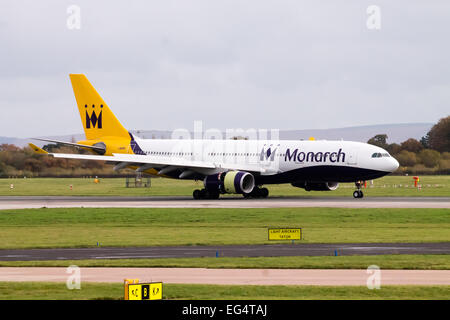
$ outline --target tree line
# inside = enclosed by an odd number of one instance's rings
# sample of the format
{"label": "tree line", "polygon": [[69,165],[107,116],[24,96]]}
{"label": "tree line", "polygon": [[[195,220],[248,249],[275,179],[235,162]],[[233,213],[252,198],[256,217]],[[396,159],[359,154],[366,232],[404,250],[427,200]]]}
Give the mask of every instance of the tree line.
{"label": "tree line", "polygon": [[387,142],[388,136],[385,134],[379,134],[366,141],[370,144],[378,146],[388,151],[391,155],[397,159],[400,165],[396,173],[407,174],[450,174],[450,116],[440,119],[420,141],[412,138],[406,140],[399,144],[395,143],[389,144]]}
{"label": "tree line", "polygon": [[[114,172],[111,165],[107,165],[104,161],[87,161],[68,159],[63,159],[37,154],[29,146],[22,148],[9,144],[2,144],[0,147],[0,177],[4,178],[13,177],[75,177],[98,176],[117,176],[126,174],[126,171]],[[43,147],[46,151],[58,153],[73,153],[73,149],[52,144]]]}

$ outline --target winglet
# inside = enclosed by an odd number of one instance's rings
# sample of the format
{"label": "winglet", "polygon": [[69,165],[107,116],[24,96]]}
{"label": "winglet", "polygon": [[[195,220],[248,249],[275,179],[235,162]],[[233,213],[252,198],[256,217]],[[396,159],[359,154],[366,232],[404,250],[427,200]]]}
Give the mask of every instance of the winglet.
{"label": "winglet", "polygon": [[48,154],[48,152],[42,149],[31,143],[29,143],[29,145],[33,151],[34,151],[39,154]]}

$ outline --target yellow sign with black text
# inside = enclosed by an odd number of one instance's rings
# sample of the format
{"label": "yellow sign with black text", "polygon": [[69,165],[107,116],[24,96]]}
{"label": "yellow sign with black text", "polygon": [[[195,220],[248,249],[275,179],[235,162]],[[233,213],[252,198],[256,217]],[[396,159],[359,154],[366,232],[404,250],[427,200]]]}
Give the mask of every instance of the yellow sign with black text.
{"label": "yellow sign with black text", "polygon": [[301,240],[302,238],[302,229],[300,228],[269,228],[268,231],[268,240]]}
{"label": "yellow sign with black text", "polygon": [[138,284],[128,284],[128,300],[162,300],[162,283],[140,283]]}

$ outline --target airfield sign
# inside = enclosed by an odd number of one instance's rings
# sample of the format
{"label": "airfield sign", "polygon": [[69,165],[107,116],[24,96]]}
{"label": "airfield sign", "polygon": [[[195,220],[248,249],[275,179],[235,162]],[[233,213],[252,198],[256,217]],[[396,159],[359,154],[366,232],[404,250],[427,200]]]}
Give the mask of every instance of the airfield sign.
{"label": "airfield sign", "polygon": [[268,240],[301,240],[302,238],[302,228],[269,228],[268,231]]}
{"label": "airfield sign", "polygon": [[162,300],[162,282],[154,282],[152,283],[125,283],[126,289],[125,287],[126,293],[125,300]]}

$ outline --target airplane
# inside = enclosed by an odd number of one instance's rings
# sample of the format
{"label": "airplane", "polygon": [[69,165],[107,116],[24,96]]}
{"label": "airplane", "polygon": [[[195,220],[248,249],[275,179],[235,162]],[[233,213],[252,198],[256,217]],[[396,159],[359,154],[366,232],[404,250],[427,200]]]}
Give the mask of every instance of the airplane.
{"label": "airplane", "polygon": [[89,150],[92,154],[49,153],[31,143],[30,145],[34,151],[57,158],[105,161],[110,164],[114,164],[114,170],[128,168],[153,176],[180,179],[202,180],[205,188],[193,190],[193,199],[218,199],[222,193],[241,194],[246,198],[267,198],[270,192],[263,185],[290,183],[293,187],[302,188],[308,191],[335,191],[341,182],[355,182],[354,198],[363,198],[361,187],[364,181],[379,178],[395,171],[400,164],[386,150],[370,144],[350,141],[255,139],[250,140],[181,138],[175,139],[142,139],[125,129],[99,94],[83,74],[69,74],[85,134],[87,139],[75,143],[48,139],[37,139]]}

